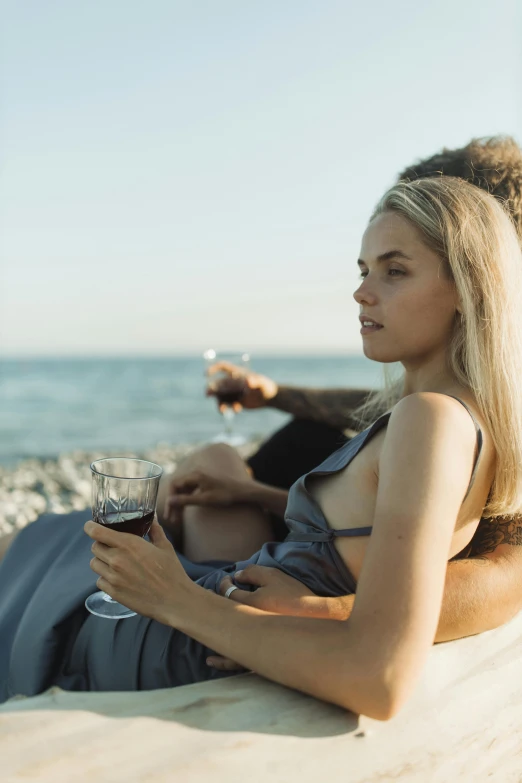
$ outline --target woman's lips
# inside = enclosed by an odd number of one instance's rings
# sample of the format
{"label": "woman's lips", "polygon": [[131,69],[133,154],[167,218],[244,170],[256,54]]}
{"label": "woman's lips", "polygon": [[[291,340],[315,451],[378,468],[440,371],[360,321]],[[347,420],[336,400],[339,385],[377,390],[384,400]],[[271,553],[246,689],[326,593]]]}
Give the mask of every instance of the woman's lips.
{"label": "woman's lips", "polygon": [[370,326],[365,326],[363,325],[360,331],[360,334],[363,335],[371,334],[381,330],[385,327],[382,326],[377,324]]}
{"label": "woman's lips", "polygon": [[370,334],[382,330],[383,326],[372,319],[361,316],[360,321],[362,326],[360,331],[361,335]]}

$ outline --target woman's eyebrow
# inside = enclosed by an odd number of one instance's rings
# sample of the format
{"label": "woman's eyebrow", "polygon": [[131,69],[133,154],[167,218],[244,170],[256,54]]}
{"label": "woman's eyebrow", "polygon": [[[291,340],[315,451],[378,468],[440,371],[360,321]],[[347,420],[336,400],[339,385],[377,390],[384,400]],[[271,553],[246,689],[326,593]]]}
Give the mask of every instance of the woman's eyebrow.
{"label": "woman's eyebrow", "polygon": [[[380,262],[390,261],[395,259],[404,260],[413,260],[412,258],[400,250],[391,250],[382,254],[377,257],[377,261]],[[359,266],[366,265],[365,261],[360,258],[357,262]]]}

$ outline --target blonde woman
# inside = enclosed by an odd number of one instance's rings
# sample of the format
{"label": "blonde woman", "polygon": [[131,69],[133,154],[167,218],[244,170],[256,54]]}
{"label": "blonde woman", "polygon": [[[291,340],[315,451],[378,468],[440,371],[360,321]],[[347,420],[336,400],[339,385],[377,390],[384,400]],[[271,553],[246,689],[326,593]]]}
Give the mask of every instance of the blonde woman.
{"label": "blonde woman", "polygon": [[[274,680],[380,720],[395,715],[411,692],[434,640],[441,605],[447,561],[468,545],[482,515],[516,515],[522,505],[522,402],[516,388],[522,373],[522,320],[518,306],[522,289],[522,259],[514,228],[496,200],[461,180],[441,178],[396,185],[382,198],[364,235],[359,263],[362,281],[354,295],[360,307],[364,353],[381,363],[401,362],[405,372],[400,386],[374,400],[374,424],[292,486],[285,517],[291,533],[285,543],[265,544],[249,563],[274,566],[321,595],[345,595],[358,589],[355,607],[348,622],[270,614],[215,594],[224,590],[233,599],[245,563],[207,572],[196,583],[190,579],[158,524],[153,525],[151,543],[88,522],[85,530],[94,541],[91,568],[99,575],[98,586],[142,616],[114,623],[74,614],[74,604],[93,587],[65,569],[71,583],[66,587],[60,569],[50,565],[45,581],[54,601],[67,589],[61,610],[44,617],[49,595],[39,600],[37,588],[14,636],[7,673],[11,691],[19,684],[24,692],[53,682],[76,688],[150,688],[212,677],[204,661],[212,650]],[[263,523],[249,481],[235,477],[221,481],[219,497],[226,510],[198,509],[198,513],[244,514],[245,524]],[[202,495],[215,480],[201,472],[181,478],[179,489]],[[28,530],[25,543],[19,535],[3,564],[21,562],[31,535]],[[69,549],[69,563],[81,553],[81,544]],[[61,635],[48,634],[50,625],[61,629]],[[38,652],[46,658],[44,673]],[[32,667],[32,679],[23,673]]]}

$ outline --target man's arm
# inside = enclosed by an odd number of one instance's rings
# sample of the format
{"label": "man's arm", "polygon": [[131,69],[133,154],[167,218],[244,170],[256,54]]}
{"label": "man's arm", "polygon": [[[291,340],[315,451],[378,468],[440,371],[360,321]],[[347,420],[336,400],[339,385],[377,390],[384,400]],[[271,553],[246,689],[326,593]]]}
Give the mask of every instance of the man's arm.
{"label": "man's arm", "polygon": [[[496,552],[498,547],[506,545],[513,547],[522,547],[522,517],[518,517],[513,519],[498,518],[482,519],[470,544],[469,558],[486,558],[492,553]],[[505,554],[521,554],[522,550],[507,550]]]}
{"label": "man's arm", "polygon": [[[447,570],[441,612],[435,639],[437,643],[473,635],[497,628],[512,619],[522,608],[522,517],[515,519],[482,519],[471,544],[468,558],[449,561]],[[303,601],[303,610],[316,617],[330,617],[340,620],[349,618],[356,597],[348,596],[342,599],[311,598],[307,596]]]}
{"label": "man's arm", "polygon": [[[522,608],[522,519],[510,520],[499,519],[483,519],[471,543],[471,551],[466,559],[453,560],[448,564],[441,611],[435,641],[442,642],[476,634],[498,627],[512,619]],[[332,597],[320,597],[315,595],[298,581],[275,569],[251,565],[242,572],[240,581],[258,588],[253,592],[237,591],[233,599],[270,612],[324,619],[347,620],[352,613],[356,596]],[[223,590],[233,583],[225,579],[222,584]]]}
{"label": "man's arm", "polygon": [[267,406],[292,414],[296,418],[319,421],[338,429],[361,429],[354,419],[352,412],[365,402],[372,392],[367,389],[312,389],[284,386],[278,386],[276,394],[266,402]]}
{"label": "man's arm", "polygon": [[207,369],[209,377],[219,373],[226,374],[225,378],[214,380],[207,388],[207,395],[219,397],[219,391],[221,387],[225,388],[230,379],[242,379],[244,383],[240,402],[235,403],[235,408],[255,409],[263,407],[272,407],[288,413],[298,418],[322,422],[335,428],[356,430],[360,429],[359,424],[353,417],[353,411],[365,402],[373,391],[366,389],[313,389],[278,385],[274,380],[261,374],[249,371],[225,361],[219,361]]}
{"label": "man's arm", "polygon": [[476,634],[496,628],[512,619],[522,608],[522,518],[512,519],[495,518],[482,520],[472,541],[468,558],[452,561],[448,564],[442,608],[436,638],[440,642]]}

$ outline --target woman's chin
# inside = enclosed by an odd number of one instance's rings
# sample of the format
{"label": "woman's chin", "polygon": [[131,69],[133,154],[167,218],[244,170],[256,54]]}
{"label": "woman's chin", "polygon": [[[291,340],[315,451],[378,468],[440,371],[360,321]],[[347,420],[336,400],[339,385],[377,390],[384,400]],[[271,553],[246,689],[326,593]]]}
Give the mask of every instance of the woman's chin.
{"label": "woman's chin", "polygon": [[363,341],[363,352],[366,358],[370,360],[382,363],[393,363],[401,360],[399,356],[398,357],[396,351],[387,350],[381,347],[380,349],[376,346],[369,345],[367,342]]}

